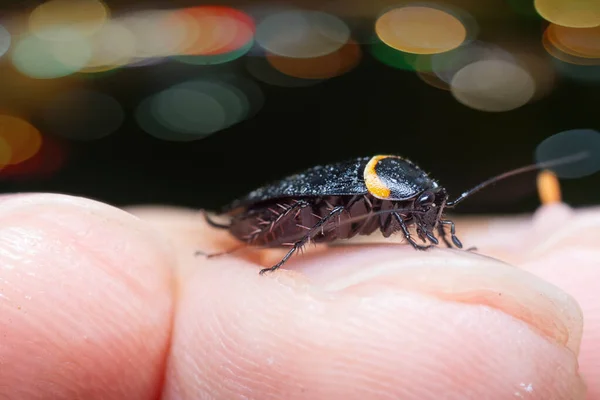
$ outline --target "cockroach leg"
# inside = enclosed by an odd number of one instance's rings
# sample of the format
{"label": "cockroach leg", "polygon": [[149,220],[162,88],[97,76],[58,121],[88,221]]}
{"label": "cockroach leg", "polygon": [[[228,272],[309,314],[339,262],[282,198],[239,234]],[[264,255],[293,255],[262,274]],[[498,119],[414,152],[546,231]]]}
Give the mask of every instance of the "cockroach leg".
{"label": "cockroach leg", "polygon": [[455,233],[455,225],[453,221],[447,220],[440,220],[439,224],[444,225],[448,225],[450,226],[450,230],[451,236],[452,241],[457,248],[462,248],[463,246],[459,239],[457,237]]}
{"label": "cockroach leg", "polygon": [[425,229],[423,229],[420,225],[418,226],[417,227],[417,234],[419,238],[420,238],[423,243],[426,243],[426,233]]}
{"label": "cockroach leg", "polygon": [[228,229],[230,228],[230,224],[222,224],[212,220],[207,212],[204,212],[204,216],[207,223],[211,226],[215,228],[224,229]]}
{"label": "cockroach leg", "polygon": [[412,237],[410,233],[406,224],[400,215],[396,212],[392,212],[392,215],[397,221],[399,223],[402,230],[406,239],[415,249],[420,250],[426,250],[432,247],[434,246],[432,245],[427,245],[423,246],[418,244]]}
{"label": "cockroach leg", "polygon": [[342,206],[338,206],[333,209],[329,214],[322,218],[313,226],[310,229],[301,239],[294,243],[293,247],[287,253],[277,264],[272,267],[263,269],[259,273],[262,275],[267,272],[271,272],[276,270],[282,266],[296,251],[304,246],[308,242],[312,239],[312,237],[321,232],[321,230],[325,225],[329,221],[337,216],[342,213],[346,209]]}
{"label": "cockroach leg", "polygon": [[213,253],[207,253],[199,250],[195,252],[195,256],[198,256],[203,255],[207,258],[211,258],[224,255],[231,254],[237,251],[247,248],[247,247],[248,246],[245,244],[238,246],[231,249],[219,252]]}
{"label": "cockroach leg", "polygon": [[431,232],[426,231],[426,235],[430,242],[438,246],[439,242]]}
{"label": "cockroach leg", "polygon": [[444,229],[444,225],[440,223],[439,223],[437,227],[439,235],[448,248],[452,248],[453,247],[452,243],[448,240],[446,231]]}

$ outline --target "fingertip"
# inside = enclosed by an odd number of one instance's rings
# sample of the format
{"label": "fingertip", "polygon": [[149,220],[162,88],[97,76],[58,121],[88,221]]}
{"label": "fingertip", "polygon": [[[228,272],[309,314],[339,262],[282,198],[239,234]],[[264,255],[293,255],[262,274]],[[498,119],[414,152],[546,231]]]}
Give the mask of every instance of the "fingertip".
{"label": "fingertip", "polygon": [[48,395],[58,399],[157,398],[169,341],[173,304],[171,264],[173,260],[169,246],[142,221],[123,211],[102,203],[79,197],[49,194],[29,194],[3,199],[0,203],[0,298],[6,318],[0,320],[4,346],[0,347],[4,373],[0,374],[0,385],[7,396],[26,400]]}

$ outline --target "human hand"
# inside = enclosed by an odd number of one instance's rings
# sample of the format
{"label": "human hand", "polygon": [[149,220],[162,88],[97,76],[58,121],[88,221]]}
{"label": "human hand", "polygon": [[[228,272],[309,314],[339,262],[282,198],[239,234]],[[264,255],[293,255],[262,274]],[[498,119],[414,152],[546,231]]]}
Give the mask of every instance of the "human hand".
{"label": "human hand", "polygon": [[[465,246],[510,262],[516,267],[477,254],[440,248],[420,253],[405,245],[388,244],[347,246],[324,249],[308,249],[304,256],[295,256],[282,270],[259,277],[258,270],[277,261],[280,251],[255,251],[207,259],[193,256],[195,251],[220,251],[236,245],[226,234],[207,227],[198,211],[150,207],[129,210],[140,218],[106,205],[81,198],[45,194],[4,196],[0,201],[0,398],[15,399],[291,399],[505,399],[582,399],[585,391],[579,373],[587,382],[588,399],[600,398],[600,309],[595,294],[600,276],[600,210],[573,212],[560,205],[541,210],[532,223],[527,219],[456,219],[458,234]],[[569,295],[541,278],[563,288]]]}

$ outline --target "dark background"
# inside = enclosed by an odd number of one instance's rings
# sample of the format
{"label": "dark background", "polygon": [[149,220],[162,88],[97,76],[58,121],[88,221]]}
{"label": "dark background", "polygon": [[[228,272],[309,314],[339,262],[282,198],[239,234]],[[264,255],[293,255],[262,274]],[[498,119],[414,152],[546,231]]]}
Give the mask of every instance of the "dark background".
{"label": "dark background", "polygon": [[[460,104],[448,92],[427,85],[413,73],[385,66],[365,50],[360,65],[346,74],[310,87],[283,88],[258,82],[264,94],[264,106],[255,117],[199,141],[182,143],[156,139],[141,130],[132,116],[135,106],[146,96],[181,80],[223,70],[245,74],[245,57],[221,66],[202,67],[171,63],[83,76],[77,75],[56,79],[71,87],[89,88],[111,94],[123,105],[126,113],[125,121],[119,130],[106,138],[88,142],[59,140],[66,152],[62,166],[49,173],[16,173],[0,175],[0,191],[4,193],[30,191],[58,192],[89,197],[116,205],[159,203],[184,206],[216,208],[259,185],[306,167],[356,156],[393,153],[409,158],[431,173],[454,195],[488,177],[534,161],[534,150],[542,140],[561,131],[578,128],[600,129],[599,111],[600,93],[598,84],[559,75],[550,93],[543,98],[512,111],[496,113],[477,111]],[[480,38],[508,43],[531,42],[531,52],[544,52],[539,40],[546,24],[542,19],[514,11],[506,1],[491,1],[486,5],[492,12],[477,16],[480,29]],[[457,213],[502,213],[532,211],[538,204],[534,172],[499,184],[461,204]],[[600,175],[596,174],[585,178],[562,181],[564,200],[575,206],[598,204],[600,200]],[[45,98],[20,92],[14,84],[10,90],[3,90],[1,104],[5,110],[18,110],[14,99],[19,97],[19,103],[51,101],[60,88],[49,89]],[[197,5],[201,2],[135,2],[135,9]],[[18,76],[4,58],[0,58],[0,81]],[[3,5],[5,15],[33,7],[37,2]],[[126,2],[107,2],[114,11],[130,9]],[[55,83],[39,81],[36,85],[52,87]],[[590,70],[598,67],[577,67]],[[468,10],[469,4],[460,4]]]}

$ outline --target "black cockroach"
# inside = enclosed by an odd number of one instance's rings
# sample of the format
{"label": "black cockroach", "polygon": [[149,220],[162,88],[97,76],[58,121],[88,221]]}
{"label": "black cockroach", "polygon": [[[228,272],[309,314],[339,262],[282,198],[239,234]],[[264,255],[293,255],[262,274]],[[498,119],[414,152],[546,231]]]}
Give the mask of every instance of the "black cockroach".
{"label": "black cockroach", "polygon": [[[416,250],[425,250],[439,244],[436,234],[449,247],[463,248],[462,244],[456,235],[454,222],[444,218],[444,210],[455,206],[471,195],[489,185],[507,177],[540,168],[545,168],[574,161],[586,156],[580,154],[544,163],[529,165],[498,175],[464,192],[454,200],[449,200],[447,190],[411,161],[395,155],[379,155],[314,167],[257,189],[223,208],[222,214],[231,217],[228,224],[217,223],[205,214],[208,223],[213,227],[226,229],[237,239],[249,245],[267,247],[291,246],[290,250],[276,265],[261,270],[260,274],[278,269],[299,249],[311,241],[315,243],[331,242],[340,239],[349,239],[357,235],[369,235],[379,229],[385,238],[399,231]],[[415,227],[417,235],[425,245],[418,244],[410,232],[409,227]],[[450,235],[449,241],[445,227],[449,227]]]}

